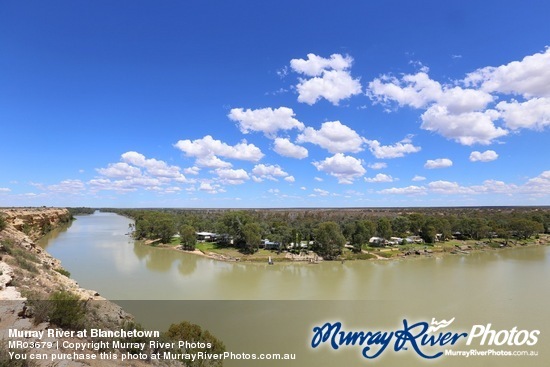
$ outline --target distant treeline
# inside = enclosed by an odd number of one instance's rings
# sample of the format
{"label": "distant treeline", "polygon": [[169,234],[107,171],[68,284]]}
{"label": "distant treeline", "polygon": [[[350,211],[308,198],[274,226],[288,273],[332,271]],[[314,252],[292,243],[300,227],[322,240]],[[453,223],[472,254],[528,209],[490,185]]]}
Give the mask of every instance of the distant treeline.
{"label": "distant treeline", "polygon": [[93,214],[94,213],[96,209],[92,208],[84,207],[69,207],[67,208],[72,216],[79,215],[89,214]]}
{"label": "distant treeline", "polygon": [[[176,233],[203,231],[225,234],[232,239],[235,246],[251,252],[255,251],[262,238],[285,245],[302,241],[315,241],[317,246],[323,246],[321,239],[325,242],[336,242],[328,247],[340,248],[346,242],[359,249],[368,242],[371,237],[376,236],[381,238],[419,236],[427,243],[435,242],[436,238],[447,239],[458,236],[462,239],[479,239],[495,237],[525,239],[537,234],[550,232],[550,208],[546,207],[535,208],[531,207],[481,208],[424,208],[306,209],[250,209],[246,210],[222,209],[101,209],[130,217],[135,220],[135,237],[139,239],[160,239],[167,244]],[[322,248],[317,248],[322,253],[326,251]]]}

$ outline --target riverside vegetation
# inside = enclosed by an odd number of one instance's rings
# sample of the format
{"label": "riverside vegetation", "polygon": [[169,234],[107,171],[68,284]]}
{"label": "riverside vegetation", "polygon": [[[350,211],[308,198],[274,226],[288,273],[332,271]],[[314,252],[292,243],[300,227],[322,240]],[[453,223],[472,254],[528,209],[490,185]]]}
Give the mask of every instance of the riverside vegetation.
{"label": "riverside vegetation", "polygon": [[[21,330],[42,330],[53,328],[68,330],[100,329],[113,330],[143,330],[142,326],[117,305],[104,299],[96,292],[80,288],[76,282],[69,278],[70,274],[63,268],[58,260],[52,257],[34,243],[36,239],[55,227],[66,224],[72,220],[72,214],[66,209],[30,208],[0,209],[0,297],[3,306],[0,312],[0,339],[5,340],[7,336],[7,329],[14,328]],[[178,355],[206,351],[200,348],[183,350],[179,348],[168,347],[170,343],[185,340],[213,345],[207,352],[224,353],[225,345],[214,336],[197,325],[183,321],[172,325],[158,338],[120,338],[121,345],[131,345],[131,343],[145,342],[147,346],[146,350],[137,350],[130,348],[101,350],[101,351],[86,350],[87,353],[109,352],[117,354],[124,353],[134,354],[143,353],[149,355],[168,352]],[[118,366],[122,365],[143,366],[149,365],[222,366],[223,360],[202,360],[181,362],[176,360],[142,360],[124,363],[119,361],[99,360],[85,362],[93,366]],[[0,366],[52,366],[52,361],[27,359],[11,360],[8,352],[16,352],[26,356],[32,351],[9,349],[6,342],[0,342]],[[149,341],[157,341],[154,347],[150,347]],[[52,353],[45,350],[40,353]],[[94,343],[100,339],[94,338]]]}
{"label": "riverside vegetation", "polygon": [[[550,232],[550,207],[458,207],[454,208],[382,208],[276,209],[103,209],[135,219],[135,226],[131,229],[136,239],[144,239],[148,243],[178,246],[186,250],[199,250],[206,253],[217,254],[220,258],[259,261],[264,261],[271,257],[276,260],[285,259],[284,253],[301,253],[310,251],[327,260],[386,258],[418,253],[453,252],[458,247],[472,249],[487,249],[541,243],[546,243]],[[213,232],[220,235],[215,243],[197,243],[195,233],[201,231]],[[261,248],[263,238],[280,245],[270,251]],[[374,237],[391,241],[368,242]],[[415,241],[406,240],[414,237]]]}

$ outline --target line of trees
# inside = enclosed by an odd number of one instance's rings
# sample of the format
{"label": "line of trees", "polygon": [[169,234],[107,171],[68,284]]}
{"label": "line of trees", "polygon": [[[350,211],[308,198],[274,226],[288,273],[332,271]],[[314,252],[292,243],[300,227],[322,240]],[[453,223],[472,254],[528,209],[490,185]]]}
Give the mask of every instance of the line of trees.
{"label": "line of trees", "polygon": [[340,209],[238,210],[206,209],[202,210],[166,209],[159,210],[109,209],[135,219],[135,237],[139,239],[159,239],[164,243],[169,243],[174,235],[179,233],[181,244],[188,249],[194,249],[196,231],[215,232],[233,240],[233,246],[237,247],[245,253],[252,253],[258,250],[262,237],[286,246],[292,243],[298,244],[302,241],[315,241],[315,250],[322,256],[329,258],[337,257],[345,243],[350,243],[358,252],[374,235],[387,239],[391,237],[421,236],[426,243],[436,242],[436,236],[449,240],[453,235],[461,238],[478,240],[491,237],[526,239],[538,233],[550,233],[550,208],[513,208],[506,210],[501,209],[465,208],[453,209],[449,208],[437,209],[385,209],[378,211],[371,209]]}

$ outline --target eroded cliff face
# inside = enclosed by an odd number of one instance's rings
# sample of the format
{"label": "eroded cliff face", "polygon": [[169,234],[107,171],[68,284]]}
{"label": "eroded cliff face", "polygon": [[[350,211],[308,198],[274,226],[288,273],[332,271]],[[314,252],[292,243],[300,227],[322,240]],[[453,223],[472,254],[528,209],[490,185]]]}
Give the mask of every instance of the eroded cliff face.
{"label": "eroded cliff face", "polygon": [[[46,232],[71,221],[71,215],[67,209],[51,208],[15,208],[13,209],[0,209],[0,213],[5,219],[6,227],[0,231],[0,340],[8,340],[8,329],[27,330],[44,330],[56,327],[47,321],[37,322],[30,300],[46,300],[54,293],[60,291],[70,292],[93,306],[93,322],[108,328],[134,319],[117,305],[106,300],[95,291],[80,288],[77,282],[63,274],[63,269],[59,260],[54,258],[34,242]],[[102,361],[98,363],[82,363],[71,361],[70,366],[114,366],[130,364]],[[51,366],[51,361],[42,361],[36,365]],[[147,365],[141,362],[133,365]]]}
{"label": "eroded cliff face", "polygon": [[[51,230],[63,224],[69,223],[71,219],[71,214],[67,209],[61,208],[13,208],[9,209],[0,209],[0,213],[3,213],[5,220],[9,227],[28,236],[32,240],[36,240]],[[17,235],[17,233],[12,232],[12,234]]]}

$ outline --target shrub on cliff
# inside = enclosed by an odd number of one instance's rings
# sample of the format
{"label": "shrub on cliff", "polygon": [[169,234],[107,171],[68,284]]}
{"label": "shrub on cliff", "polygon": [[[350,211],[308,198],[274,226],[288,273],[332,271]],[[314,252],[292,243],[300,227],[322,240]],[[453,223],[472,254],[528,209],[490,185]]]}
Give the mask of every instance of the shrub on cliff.
{"label": "shrub on cliff", "polygon": [[0,231],[4,230],[6,228],[7,224],[5,219],[3,215],[1,213],[0,215]]}

